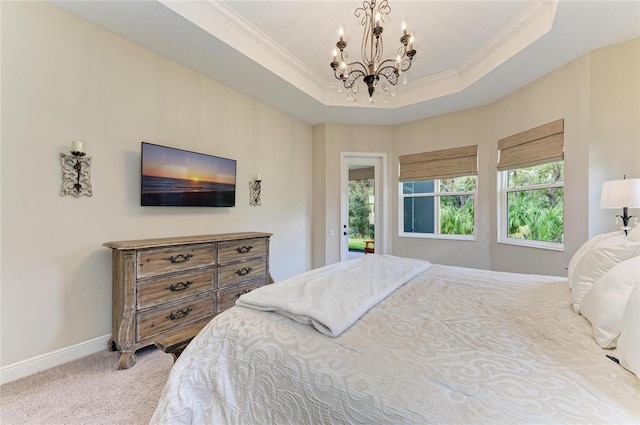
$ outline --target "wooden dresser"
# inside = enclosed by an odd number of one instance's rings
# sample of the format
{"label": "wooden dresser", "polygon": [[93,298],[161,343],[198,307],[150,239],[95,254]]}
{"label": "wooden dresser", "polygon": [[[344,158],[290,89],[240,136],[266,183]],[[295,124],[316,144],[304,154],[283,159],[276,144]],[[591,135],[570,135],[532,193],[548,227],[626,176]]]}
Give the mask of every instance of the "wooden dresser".
{"label": "wooden dresser", "polygon": [[246,232],[240,233],[110,242],[103,245],[112,249],[113,285],[112,336],[109,342],[109,349],[120,351],[119,369],[129,368],[135,364],[135,351],[178,333],[196,333],[210,321],[213,316],[233,306],[240,295],[270,282],[269,267],[269,233]]}

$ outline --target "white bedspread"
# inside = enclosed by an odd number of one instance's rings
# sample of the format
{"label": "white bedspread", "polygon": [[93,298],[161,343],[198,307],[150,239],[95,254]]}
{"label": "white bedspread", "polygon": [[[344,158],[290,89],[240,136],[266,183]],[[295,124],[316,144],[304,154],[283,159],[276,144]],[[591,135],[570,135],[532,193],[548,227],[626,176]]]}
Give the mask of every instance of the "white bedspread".
{"label": "white bedspread", "polygon": [[274,311],[300,323],[313,325],[318,331],[328,336],[336,337],[346,330],[371,308],[408,281],[432,265],[427,261],[385,255],[366,255],[357,259],[347,262],[338,263],[309,271],[272,285],[264,286],[241,296],[236,304],[240,306],[266,311]]}
{"label": "white bedspread", "polygon": [[236,306],[218,316],[193,340],[175,364],[152,419],[151,424],[495,424],[555,423],[628,424],[640,422],[640,380],[604,356],[611,353],[596,346],[589,322],[573,312],[566,279],[541,276],[521,275],[434,265],[382,301],[336,339],[325,336],[310,327],[276,314]]}

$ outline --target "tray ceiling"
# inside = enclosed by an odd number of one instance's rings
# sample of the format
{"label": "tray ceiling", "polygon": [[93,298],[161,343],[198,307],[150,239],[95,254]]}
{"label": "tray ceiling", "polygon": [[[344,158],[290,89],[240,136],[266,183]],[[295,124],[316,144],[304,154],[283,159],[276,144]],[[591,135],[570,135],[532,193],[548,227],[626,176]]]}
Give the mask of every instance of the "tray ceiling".
{"label": "tray ceiling", "polygon": [[353,106],[339,90],[329,64],[340,26],[344,29],[351,57],[359,58],[361,30],[353,13],[362,3],[358,1],[273,0],[251,1],[236,0],[228,1],[64,1],[52,0],[53,4],[256,99],[313,125],[326,122],[396,124],[490,103],[592,50],[640,36],[640,1],[503,1],[421,1],[389,0],[391,13],[384,30],[385,57],[391,57],[399,44],[403,19],[414,36],[417,54],[408,75],[409,83],[396,86],[397,95],[386,102],[378,90],[374,106],[369,106],[364,89],[359,92],[359,106]]}

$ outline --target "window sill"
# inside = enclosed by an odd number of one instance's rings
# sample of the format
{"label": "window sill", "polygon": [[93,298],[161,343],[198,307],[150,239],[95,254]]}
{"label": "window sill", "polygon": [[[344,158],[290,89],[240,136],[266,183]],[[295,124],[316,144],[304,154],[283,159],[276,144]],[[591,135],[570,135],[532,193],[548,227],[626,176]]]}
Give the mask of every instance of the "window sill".
{"label": "window sill", "polygon": [[505,240],[500,238],[496,243],[502,244],[532,248],[563,252],[564,250],[564,244],[560,244],[544,242],[527,240],[509,239]]}
{"label": "window sill", "polygon": [[411,233],[400,233],[397,237],[406,238],[429,239],[447,240],[468,241],[476,242],[477,238],[476,235],[461,235],[439,234]]}

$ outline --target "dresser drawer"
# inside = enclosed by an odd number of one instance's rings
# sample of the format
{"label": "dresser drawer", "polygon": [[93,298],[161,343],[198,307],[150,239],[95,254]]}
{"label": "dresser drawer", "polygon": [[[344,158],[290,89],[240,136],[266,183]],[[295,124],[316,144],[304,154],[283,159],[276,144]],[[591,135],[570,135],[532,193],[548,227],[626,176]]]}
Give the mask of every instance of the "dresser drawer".
{"label": "dresser drawer", "polygon": [[243,294],[251,291],[267,284],[267,279],[264,278],[250,283],[233,287],[218,291],[217,304],[217,309],[216,313],[220,313],[234,306],[237,299]]}
{"label": "dresser drawer", "polygon": [[218,287],[219,289],[242,282],[246,282],[255,279],[262,278],[266,278],[266,258],[259,258],[226,265],[218,267]]}
{"label": "dresser drawer", "polygon": [[137,252],[137,277],[141,278],[188,269],[201,266],[214,265],[214,244],[202,244],[200,245],[194,245],[145,250],[141,250]]}
{"label": "dresser drawer", "polygon": [[199,293],[215,289],[215,268],[209,268],[197,273],[192,273],[178,274],[146,281],[139,281],[137,293],[137,309],[142,309],[166,302],[169,302],[192,296]]}
{"label": "dresser drawer", "polygon": [[267,247],[267,239],[263,238],[257,239],[248,239],[235,241],[221,242],[218,245],[218,249],[219,263],[222,264],[254,257],[262,256],[266,255]]}
{"label": "dresser drawer", "polygon": [[214,298],[211,292],[186,300],[181,303],[175,303],[170,306],[151,310],[152,311],[142,312],[137,315],[137,325],[136,340],[140,341],[144,339],[174,328],[187,324],[210,315],[214,315]]}

